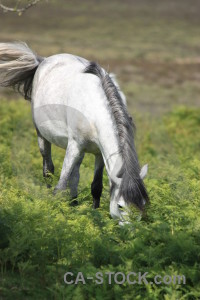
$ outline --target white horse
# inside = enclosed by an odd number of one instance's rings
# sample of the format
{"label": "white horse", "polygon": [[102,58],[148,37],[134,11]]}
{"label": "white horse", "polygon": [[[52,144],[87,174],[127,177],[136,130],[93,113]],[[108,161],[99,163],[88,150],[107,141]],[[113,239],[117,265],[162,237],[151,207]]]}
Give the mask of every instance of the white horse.
{"label": "white horse", "polygon": [[51,156],[51,144],[53,143],[67,150],[65,156],[59,181],[54,191],[66,189],[69,185],[72,198],[76,198],[79,178],[79,168],[85,152],[95,154],[95,166],[94,177],[91,187],[94,208],[99,207],[102,190],[102,183],[103,169],[105,164],[111,188],[110,211],[111,217],[123,220],[123,214],[119,207],[128,207],[129,204],[133,204],[141,210],[148,201],[148,196],[144,185],[143,179],[147,172],[147,164],[141,171],[134,144],[134,126],[132,118],[128,115],[125,96],[120,90],[116,80],[97,64],[80,57],[69,54],[59,54],[44,58],[38,56],[24,43],[0,43],[0,86],[11,86],[16,88],[23,94],[26,99],[31,100],[33,121],[37,131],[39,148],[43,157],[43,175],[47,178],[49,172],[54,173],[54,168]]}

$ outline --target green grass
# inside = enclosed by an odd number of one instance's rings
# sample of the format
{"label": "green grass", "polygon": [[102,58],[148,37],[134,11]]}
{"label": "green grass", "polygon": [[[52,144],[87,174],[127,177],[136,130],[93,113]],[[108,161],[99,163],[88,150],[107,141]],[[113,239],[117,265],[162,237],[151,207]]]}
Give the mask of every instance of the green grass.
{"label": "green grass", "polygon": [[[149,162],[149,174],[145,181],[151,201],[145,220],[138,220],[136,210],[131,213],[132,224],[121,228],[109,215],[109,190],[106,174],[104,174],[104,190],[100,209],[93,211],[90,190],[90,184],[92,179],[94,158],[88,154],[84,160],[81,170],[81,180],[79,190],[79,206],[71,207],[67,196],[60,195],[54,198],[51,190],[47,190],[42,175],[42,160],[37,145],[36,134],[32,124],[29,102],[21,101],[0,101],[0,200],[1,206],[0,215],[1,229],[0,252],[1,281],[0,290],[0,299],[199,299],[200,293],[199,285],[200,275],[199,267],[200,239],[200,187],[199,183],[200,165],[200,111],[183,107],[176,109],[159,119],[153,121],[138,114],[136,115],[138,131],[136,143],[141,163]],[[93,276],[97,271],[123,272],[127,275],[130,271],[139,272],[149,272],[148,279],[150,280],[157,274],[166,275],[177,274],[186,276],[186,285],[122,285],[110,284],[97,285],[89,280],[86,285],[64,285],[63,276],[68,270],[76,274],[81,271],[86,276]],[[62,165],[64,151],[53,146],[53,158],[57,172],[52,180],[55,187]]]}

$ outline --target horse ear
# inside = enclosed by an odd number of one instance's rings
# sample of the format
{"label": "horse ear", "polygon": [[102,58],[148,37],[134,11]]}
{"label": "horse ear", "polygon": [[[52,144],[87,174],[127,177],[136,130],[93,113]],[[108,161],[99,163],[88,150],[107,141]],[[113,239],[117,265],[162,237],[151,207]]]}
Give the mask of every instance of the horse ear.
{"label": "horse ear", "polygon": [[140,172],[140,176],[142,180],[143,179],[146,177],[148,170],[148,164],[145,164],[142,168]]}

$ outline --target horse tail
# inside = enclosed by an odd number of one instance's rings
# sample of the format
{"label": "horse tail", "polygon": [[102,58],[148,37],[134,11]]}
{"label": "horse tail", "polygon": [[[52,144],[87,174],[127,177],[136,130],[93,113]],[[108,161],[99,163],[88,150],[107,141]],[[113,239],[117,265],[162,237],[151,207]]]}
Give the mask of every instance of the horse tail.
{"label": "horse tail", "polygon": [[123,160],[123,165],[117,176],[122,179],[120,186],[120,196],[122,196],[127,204],[133,204],[141,210],[143,210],[145,203],[149,201],[148,195],[146,190],[142,179],[140,176],[140,168],[134,143],[134,130],[135,126],[127,111],[127,108],[121,96],[117,87],[113,82],[108,73],[105,72],[99,65],[94,62],[90,62],[90,63],[86,68],[84,72],[89,73],[95,75],[99,77],[101,81],[102,87],[108,100],[109,105],[115,122],[118,134],[119,145],[119,149]]}
{"label": "horse tail", "polygon": [[12,43],[0,43],[0,87],[7,87],[11,86],[23,95],[26,100],[31,100],[32,85],[33,79],[36,71],[39,65],[43,59],[42,57],[36,55],[25,43],[19,42]]}

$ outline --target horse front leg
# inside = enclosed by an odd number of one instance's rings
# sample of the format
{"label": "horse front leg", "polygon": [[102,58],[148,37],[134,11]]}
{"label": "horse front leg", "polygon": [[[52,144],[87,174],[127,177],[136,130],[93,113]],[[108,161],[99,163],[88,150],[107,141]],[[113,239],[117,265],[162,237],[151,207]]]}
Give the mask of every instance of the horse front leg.
{"label": "horse front leg", "polygon": [[[42,136],[38,130],[36,128],[38,139],[38,144],[40,151],[41,154],[43,158],[43,177],[46,179],[50,177],[49,173],[54,174],[54,167],[51,156],[51,143],[50,143],[44,138]],[[51,186],[51,184],[47,182],[47,188],[50,188]]]}
{"label": "horse front leg", "polygon": [[69,182],[69,186],[71,199],[73,200],[72,203],[72,205],[77,205],[78,203],[78,201],[73,199],[76,199],[78,195],[78,186],[80,175],[80,166],[84,157],[84,153],[80,155],[80,158],[75,165],[71,174],[70,173]]}
{"label": "horse front leg", "polygon": [[103,155],[97,155],[95,158],[95,166],[94,177],[93,181],[91,185],[91,193],[93,197],[93,208],[99,208],[100,204],[100,198],[102,193],[103,185],[103,174],[104,162],[102,156]]}
{"label": "horse front leg", "polygon": [[81,159],[82,162],[81,158],[83,158],[83,155],[81,151],[79,146],[75,140],[69,140],[64,160],[60,177],[59,181],[54,190],[54,194],[59,190],[65,190],[72,174],[74,168]]}

